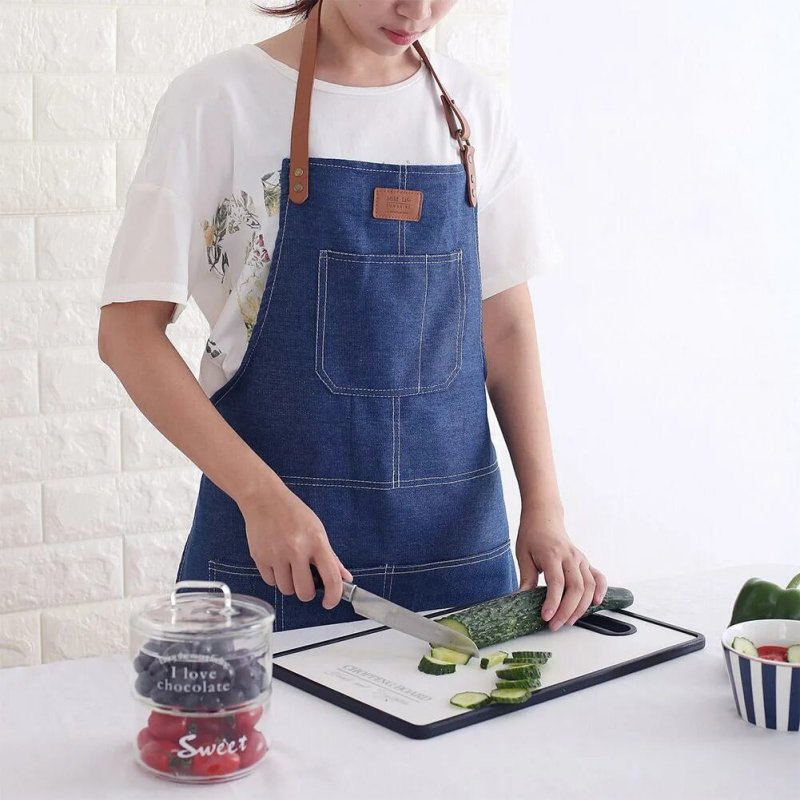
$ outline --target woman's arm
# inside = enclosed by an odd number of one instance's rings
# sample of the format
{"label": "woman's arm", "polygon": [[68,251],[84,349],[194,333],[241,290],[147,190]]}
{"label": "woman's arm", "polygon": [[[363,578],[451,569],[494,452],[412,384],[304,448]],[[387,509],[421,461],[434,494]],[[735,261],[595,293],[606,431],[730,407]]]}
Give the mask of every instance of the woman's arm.
{"label": "woman's arm", "polygon": [[235,501],[245,517],[250,552],[266,582],[278,586],[284,594],[296,593],[300,600],[309,600],[316,596],[308,562],[315,563],[326,585],[325,606],[330,609],[341,600],[341,577],[349,575],[330,547],[321,521],[286,485],[225,420],[208,398],[192,372],[164,332],[175,305],[171,302],[139,300],[122,303],[112,303],[102,307],[98,335],[99,356],[115,373],[135,404],[155,427],[206,474],[208,478]]}
{"label": "woman's arm", "polygon": [[483,304],[483,328],[487,367],[487,390],[510,454],[520,490],[522,505],[521,521],[516,547],[523,589],[536,587],[540,571],[544,573],[548,591],[542,618],[551,619],[550,627],[554,631],[564,623],[571,624],[582,615],[592,602],[600,602],[605,594],[606,582],[602,573],[590,566],[584,555],[572,545],[564,527],[564,512],[557,484],[532,306],[527,283],[523,283],[489,297]]}

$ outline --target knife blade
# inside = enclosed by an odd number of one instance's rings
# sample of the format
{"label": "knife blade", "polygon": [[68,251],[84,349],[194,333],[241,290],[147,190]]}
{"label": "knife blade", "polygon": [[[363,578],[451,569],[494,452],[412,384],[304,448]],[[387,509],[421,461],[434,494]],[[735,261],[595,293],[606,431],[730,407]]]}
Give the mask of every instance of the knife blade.
{"label": "knife blade", "polygon": [[[343,579],[342,599],[351,603],[355,611],[360,615],[431,644],[479,657],[479,650],[472,640],[459,632],[366,590]],[[324,583],[314,565],[310,565],[315,587],[318,593],[324,592]]]}

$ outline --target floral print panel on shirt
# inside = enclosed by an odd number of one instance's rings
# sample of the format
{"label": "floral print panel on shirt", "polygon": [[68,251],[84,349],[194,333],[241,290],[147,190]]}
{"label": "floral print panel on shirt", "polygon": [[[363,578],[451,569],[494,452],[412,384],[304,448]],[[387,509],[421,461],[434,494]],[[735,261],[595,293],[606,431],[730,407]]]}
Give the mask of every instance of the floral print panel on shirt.
{"label": "floral print panel on shirt", "polygon": [[[244,190],[225,198],[218,204],[212,221],[201,219],[201,225],[203,230],[209,271],[216,276],[229,295],[234,291],[248,342],[254,327],[269,272],[271,258],[264,241],[260,211],[271,217],[279,213],[280,189],[280,176],[278,170],[263,174],[261,179],[264,206],[257,210],[252,196]],[[206,343],[206,354],[213,359],[223,356],[223,349],[210,337]]]}

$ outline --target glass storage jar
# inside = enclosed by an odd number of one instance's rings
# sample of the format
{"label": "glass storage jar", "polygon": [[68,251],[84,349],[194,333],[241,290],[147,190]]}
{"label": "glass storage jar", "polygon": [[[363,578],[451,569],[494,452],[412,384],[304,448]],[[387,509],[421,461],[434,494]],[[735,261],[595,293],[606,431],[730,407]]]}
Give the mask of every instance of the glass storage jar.
{"label": "glass storage jar", "polygon": [[232,593],[225,583],[214,581],[179,581],[169,596],[152,603],[130,617],[130,652],[135,672],[130,690],[142,709],[134,746],[135,761],[142,767],[157,776],[185,783],[221,782],[245,776],[262,762],[270,746],[272,670],[271,642],[275,615],[273,605],[254,597]]}

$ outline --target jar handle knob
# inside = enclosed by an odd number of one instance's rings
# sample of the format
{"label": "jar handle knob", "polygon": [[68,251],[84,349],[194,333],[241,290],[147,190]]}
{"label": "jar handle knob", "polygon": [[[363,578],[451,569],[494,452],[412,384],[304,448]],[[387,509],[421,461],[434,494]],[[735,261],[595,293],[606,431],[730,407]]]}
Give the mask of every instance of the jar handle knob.
{"label": "jar handle knob", "polygon": [[211,589],[220,589],[223,593],[225,606],[226,610],[231,610],[232,606],[231,601],[231,593],[228,585],[220,581],[184,580],[176,583],[170,597],[171,606],[175,609],[177,602],[177,593],[179,589],[184,588]]}

